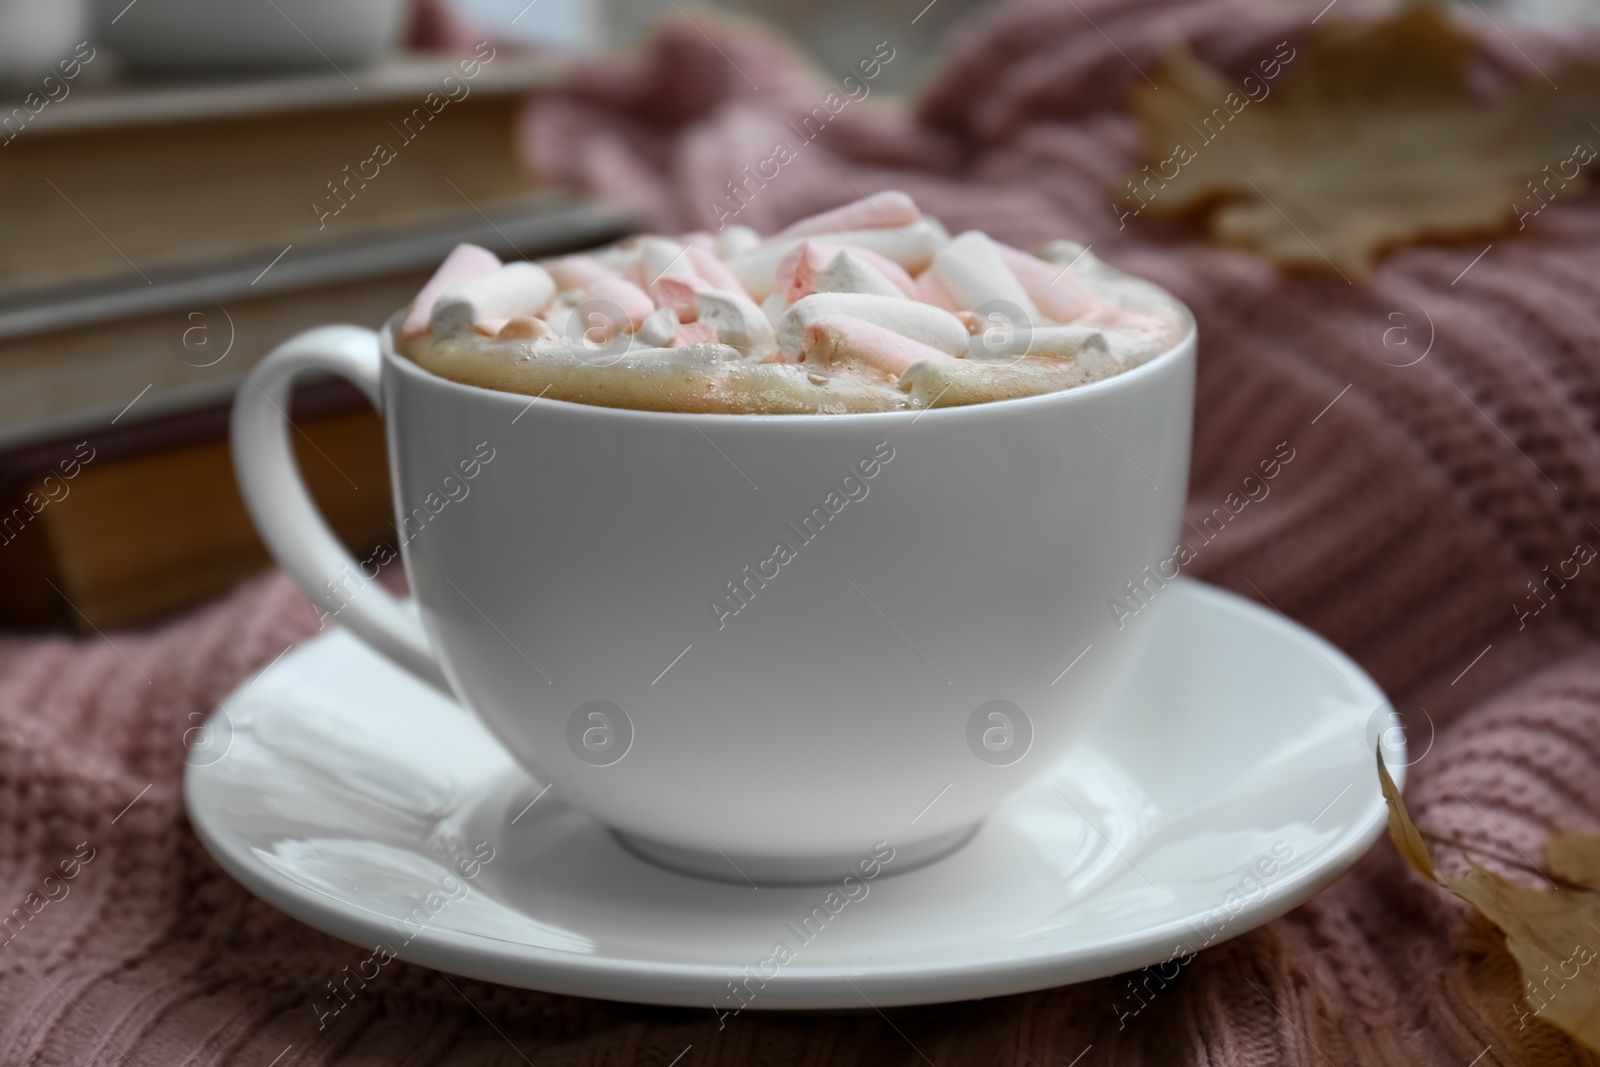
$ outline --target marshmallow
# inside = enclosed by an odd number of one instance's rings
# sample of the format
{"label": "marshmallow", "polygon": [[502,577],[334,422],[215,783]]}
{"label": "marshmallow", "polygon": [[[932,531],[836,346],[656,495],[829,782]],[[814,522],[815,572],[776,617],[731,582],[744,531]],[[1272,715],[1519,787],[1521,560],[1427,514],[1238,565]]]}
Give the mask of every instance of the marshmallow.
{"label": "marshmallow", "polygon": [[893,290],[881,291],[883,295],[903,295],[912,299],[917,299],[915,283],[902,267],[883,256],[863,248],[847,248],[818,241],[805,241],[795,246],[780,260],[775,270],[776,291],[784,294],[787,305],[817,291],[866,291],[870,290],[832,290],[817,286],[815,279],[817,272],[827,268],[839,254],[848,251],[854,259],[877,272],[893,285]]}
{"label": "marshmallow", "polygon": [[815,291],[813,287],[814,273],[842,249],[819,242],[802,241],[785,254],[776,266],[774,281],[777,292],[783,294],[786,305],[791,304]]}
{"label": "marshmallow", "polygon": [[669,277],[663,279],[654,287],[657,306],[674,310],[680,323],[694,322],[698,315],[695,300],[697,292],[712,288],[709,284],[698,277]]}
{"label": "marshmallow", "polygon": [[1088,247],[1070,240],[1058,239],[1046,243],[1035,250],[1032,254],[1037,258],[1058,267],[1071,267],[1071,274],[1082,270],[1086,272],[1100,264],[1099,259],[1090,252]]}
{"label": "marshmallow", "polygon": [[916,288],[915,298],[935,306],[954,312],[961,310],[947,288],[939,278],[937,272],[930,268],[917,276],[915,280]]}
{"label": "marshmallow", "polygon": [[812,278],[812,288],[814,292],[832,292],[867,293],[904,298],[906,294],[880,271],[870,265],[860,255],[847,250],[842,250],[823,268],[815,272]]}
{"label": "marshmallow", "polygon": [[502,267],[494,272],[455,282],[438,295],[429,317],[429,327],[436,336],[455,336],[477,330],[493,335],[512,317],[533,317],[544,308],[555,294],[555,283],[543,268],[531,263],[517,262]]}
{"label": "marshmallow", "polygon": [[[590,343],[603,344],[618,333],[636,329],[656,307],[645,292],[622,277],[613,275],[602,279],[586,288],[583,301],[574,309],[575,323],[567,328],[578,330],[581,337]],[[568,334],[575,341],[579,337]]]}
{"label": "marshmallow", "polygon": [[678,328],[674,337],[670,344],[670,348],[679,348],[699,346],[715,342],[716,338],[715,333],[711,326],[702,322],[682,323]]}
{"label": "marshmallow", "polygon": [[[898,229],[851,230],[819,235],[815,242],[866,250],[879,254],[910,272],[920,271],[930,263],[934,255],[947,239],[926,217]],[[777,266],[803,239],[773,241],[756,250],[731,258],[726,265],[753,298],[763,299],[777,288]]]}
{"label": "marshmallow", "polygon": [[783,316],[787,309],[788,305],[782,294],[775,292],[766,297],[760,304],[763,313],[776,330],[781,321]]}
{"label": "marshmallow", "polygon": [[600,265],[593,257],[585,255],[569,255],[547,261],[544,265],[561,291],[582,290],[604,278],[614,276],[616,272]]}
{"label": "marshmallow", "polygon": [[815,292],[813,276],[843,249],[821,242],[808,242],[800,244],[781,260],[775,272],[775,281],[778,291],[785,293],[786,302],[791,305],[798,300]]}
{"label": "marshmallow", "polygon": [[927,360],[953,360],[946,353],[863,320],[845,316],[822,318],[807,327],[804,337],[804,362],[827,365],[842,360],[854,360],[876,368],[897,379],[912,365]]}
{"label": "marshmallow", "polygon": [[557,299],[539,317],[546,322],[554,336],[560,338],[575,336],[576,324],[574,303],[563,299]]}
{"label": "marshmallow", "polygon": [[879,272],[909,298],[918,299],[915,281],[905,268],[898,263],[868,248],[856,246],[848,249],[851,254]]}
{"label": "marshmallow", "polygon": [[985,304],[998,301],[1013,305],[1032,323],[1042,322],[1042,316],[1025,289],[1001,257],[995,244],[981,231],[966,231],[941,248],[935,256],[931,269],[959,306],[967,310],[975,310]]}
{"label": "marshmallow", "polygon": [[900,191],[884,191],[798,221],[772,237],[774,242],[853,230],[894,229],[912,225],[923,217],[910,196]]}
{"label": "marshmallow", "polygon": [[998,255],[1047,319],[1060,323],[1071,322],[1086,315],[1093,308],[1094,300],[1064,268],[1071,259],[1058,266],[1001,243],[991,242]]}
{"label": "marshmallow", "polygon": [[454,248],[415,298],[401,328],[402,338],[409,338],[427,330],[434,306],[441,294],[456,283],[492,273],[502,266],[497,256],[478,246],[462,243]]}
{"label": "marshmallow", "polygon": [[999,365],[972,360],[928,359],[911,365],[900,375],[900,389],[908,391],[913,407],[949,407],[1044,394],[1080,386],[1107,377],[1106,373],[1080,366],[1076,362],[1041,359],[1027,359],[1014,364]]}
{"label": "marshmallow", "polygon": [[618,244],[586,253],[586,257],[591,259],[600,266],[615,273],[621,274],[637,261],[639,257],[638,249],[631,245]]}
{"label": "marshmallow", "polygon": [[495,335],[495,340],[509,340],[542,339],[555,336],[548,323],[542,319],[529,317],[512,317],[506,322]]}
{"label": "marshmallow", "polygon": [[1072,362],[1087,370],[1097,373],[1112,374],[1136,365],[1153,354],[1150,336],[1138,330],[1083,324],[1065,324],[1010,331],[1009,336],[1000,331],[975,338],[973,348],[975,355],[1002,362],[1013,362],[1025,356]]}
{"label": "marshmallow", "polygon": [[787,360],[794,361],[802,350],[806,328],[825,318],[845,316],[863,320],[951,355],[962,355],[967,352],[969,335],[964,325],[953,314],[931,306],[896,297],[850,293],[820,293],[805,297],[790,307],[780,321],[778,332],[779,348]]}
{"label": "marshmallow", "polygon": [[668,237],[641,234],[605,250],[505,266],[483,248],[459,246],[413,303],[399,350],[436,373],[477,384],[618,407],[757,413],[892,410],[999,400],[1075,387],[1135,367],[1173,344],[1192,323],[1182,306],[1151,284],[1121,275],[1072,242],[1055,242],[1030,255],[971,231],[954,239],[903,194],[886,193],[796,223],[764,244],[747,226]]}
{"label": "marshmallow", "polygon": [[636,333],[639,340],[645,344],[654,347],[664,347],[669,346],[677,334],[679,322],[676,312],[670,307],[662,307],[651,313],[642,321]]}
{"label": "marshmallow", "polygon": [[689,260],[695,273],[712,288],[722,290],[742,290],[740,284],[723,262],[713,252],[692,244],[689,248]]}
{"label": "marshmallow", "polygon": [[736,224],[722,229],[717,236],[717,251],[724,260],[753,251],[761,246],[762,239],[758,232],[747,226]]}
{"label": "marshmallow", "polygon": [[640,267],[642,271],[645,289],[650,290],[665,278],[693,278],[697,275],[689,256],[689,249],[669,239],[658,237],[645,237],[640,242]]}
{"label": "marshmallow", "polygon": [[738,348],[759,359],[769,355],[777,346],[775,330],[760,307],[741,291],[707,289],[695,294],[697,321],[705,324],[712,329],[716,341]]}

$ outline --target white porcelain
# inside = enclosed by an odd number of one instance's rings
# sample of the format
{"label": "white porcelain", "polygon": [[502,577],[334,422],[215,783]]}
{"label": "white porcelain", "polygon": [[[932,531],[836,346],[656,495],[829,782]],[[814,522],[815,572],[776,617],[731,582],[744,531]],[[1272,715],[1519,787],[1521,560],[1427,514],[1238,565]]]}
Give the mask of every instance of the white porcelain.
{"label": "white porcelain", "polygon": [[403,0],[134,0],[96,0],[96,34],[134,68],[153,71],[216,71],[245,69],[355,67],[375,61],[392,51],[404,29],[409,5]]}
{"label": "white porcelain", "polygon": [[[556,402],[449,382],[394,354],[388,337],[355,327],[322,327],[284,344],[262,361],[239,390],[232,426],[236,468],[253,519],[284,568],[355,633],[470,706],[528,771],[660,861],[711,876],[756,884],[827,880],[887,840],[906,867],[957,846],[1005,797],[1057,763],[1141,653],[1140,628],[1122,629],[1107,602],[1175,545],[1187,483],[1195,336],[1135,370],[1064,393],[959,408],[847,415],[687,415]],[[379,404],[385,419],[404,558],[422,626],[362,574],[317,518],[293,468],[283,410],[292,376],[317,369],[347,375]],[[809,544],[795,533],[815,506],[830,520],[811,519]],[[796,553],[786,565],[773,559],[780,538]],[[735,579],[750,601],[731,615]]]}
{"label": "white porcelain", "polygon": [[[10,83],[25,83],[51,73],[57,75],[50,85],[31,86],[41,97],[62,95],[59,73],[54,69],[60,61],[73,59],[74,45],[83,41],[87,17],[86,0],[0,0],[0,86]],[[16,135],[16,127],[5,128],[0,143]],[[11,112],[8,107],[3,114],[10,118]]]}
{"label": "white porcelain", "polygon": [[[963,850],[916,870],[894,876],[898,855],[869,880],[762,890],[677,875],[636,858],[556,788],[530,780],[472,716],[336,629],[304,645],[237,690],[194,738],[184,785],[190,820],[212,855],[248,888],[305,923],[361,946],[353,961],[383,952],[462,975],[555,992],[703,1008],[860,1008],[1010,994],[1152,966],[1135,978],[1147,996],[1175,976],[1189,955],[1284,913],[1332,881],[1365,851],[1385,825],[1372,754],[1380,732],[1392,774],[1403,783],[1406,754],[1381,691],[1342,653],[1279,615],[1211,587],[1179,579],[1133,621],[1151,641],[1142,665],[1063,763],[1004,803]],[[1137,1012],[1142,1001],[1119,989],[1108,998],[1107,1012]],[[795,931],[836,890],[837,914]],[[888,836],[904,840],[928,791]],[[912,768],[886,760],[883,774],[910,784]],[[776,963],[778,941],[794,958]]]}

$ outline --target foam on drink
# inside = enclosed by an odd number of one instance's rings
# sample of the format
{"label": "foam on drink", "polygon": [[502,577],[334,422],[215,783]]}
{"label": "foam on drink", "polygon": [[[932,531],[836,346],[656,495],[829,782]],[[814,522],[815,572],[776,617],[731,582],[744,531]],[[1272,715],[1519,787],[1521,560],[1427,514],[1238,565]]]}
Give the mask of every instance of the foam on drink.
{"label": "foam on drink", "polygon": [[744,228],[719,235],[641,236],[586,254],[502,265],[486,250],[463,244],[451,255],[409,309],[399,338],[400,352],[435,374],[466,384],[601,406],[698,413],[821,414],[953,406],[1044,394],[1087,384],[1138,366],[1178,343],[1187,328],[1187,313],[1158,287],[1115,271],[1072,242],[1054,241],[1029,254],[973,230],[953,238],[903,193],[888,192],[806,219],[765,240]]}

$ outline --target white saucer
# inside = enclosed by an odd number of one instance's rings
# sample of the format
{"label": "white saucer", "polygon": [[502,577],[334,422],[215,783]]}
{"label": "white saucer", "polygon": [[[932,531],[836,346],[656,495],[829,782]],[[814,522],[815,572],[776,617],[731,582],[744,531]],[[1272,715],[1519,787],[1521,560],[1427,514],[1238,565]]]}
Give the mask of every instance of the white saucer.
{"label": "white saucer", "polygon": [[[192,750],[184,788],[192,825],[217,861],[254,893],[307,924],[358,945],[446,971],[522,987],[604,998],[733,1010],[859,1008],[994,996],[1090,979],[1168,961],[1166,976],[1190,954],[1281,915],[1333,881],[1365,851],[1385,825],[1371,743],[1392,714],[1379,688],[1340,651],[1279,615],[1212,587],[1178,580],[1128,625],[1153,627],[1146,669],[1060,771],[1010,799],[964,847],[925,868],[871,880],[852,902],[822,886],[756,889],[673,874],[629,853],[603,828],[527,778],[472,717],[336,630],[303,645],[232,694]],[[1404,746],[1386,744],[1392,774],[1403,780]]]}

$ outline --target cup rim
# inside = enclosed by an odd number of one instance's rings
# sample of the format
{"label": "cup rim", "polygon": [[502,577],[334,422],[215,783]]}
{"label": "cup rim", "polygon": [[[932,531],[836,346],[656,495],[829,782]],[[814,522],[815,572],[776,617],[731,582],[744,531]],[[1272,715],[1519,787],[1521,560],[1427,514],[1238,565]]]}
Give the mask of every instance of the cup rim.
{"label": "cup rim", "polygon": [[1022,405],[1035,406],[1082,397],[1093,397],[1140,388],[1140,382],[1152,379],[1197,346],[1198,326],[1191,310],[1183,301],[1162,289],[1180,315],[1184,333],[1170,347],[1136,367],[1087,384],[1046,393],[948,407],[836,413],[809,412],[788,414],[721,412],[688,412],[616,407],[542,397],[459,382],[431,372],[399,352],[394,342],[396,329],[407,313],[408,307],[400,307],[379,329],[380,351],[385,363],[404,373],[420,377],[434,385],[502,399],[512,403],[528,403],[530,397],[566,409],[581,409],[598,415],[642,420],[684,418],[721,422],[732,420],[739,424],[779,423],[783,425],[875,421],[893,424],[929,417],[943,422],[955,417],[974,418],[986,412],[1012,412]]}

